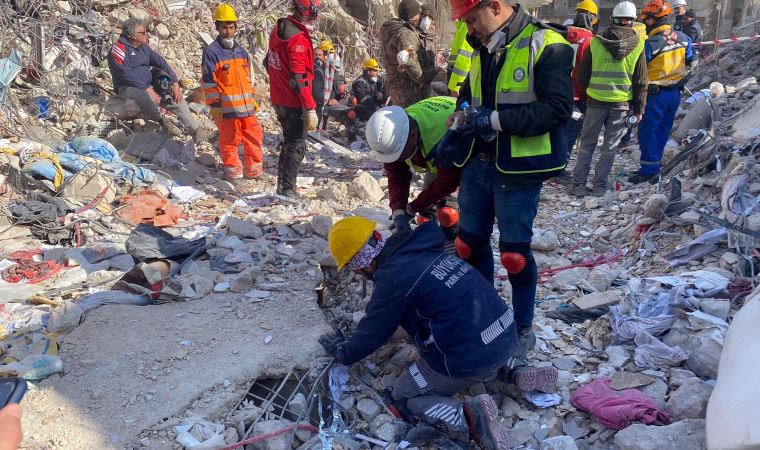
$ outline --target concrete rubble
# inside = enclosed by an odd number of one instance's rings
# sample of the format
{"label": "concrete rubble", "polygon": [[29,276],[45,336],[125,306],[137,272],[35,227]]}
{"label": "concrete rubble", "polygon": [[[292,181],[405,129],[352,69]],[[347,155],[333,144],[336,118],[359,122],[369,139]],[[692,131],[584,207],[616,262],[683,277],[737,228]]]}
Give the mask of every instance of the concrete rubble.
{"label": "concrete rubble", "polygon": [[[410,448],[443,448],[453,442],[429,430],[415,429],[392,416],[381,400],[384,387],[419,355],[412,342],[401,331],[365,361],[350,368],[348,383],[335,399],[324,383],[329,362],[316,339],[332,327],[349,333],[362,318],[373,287],[337,269],[326,248],[329,229],[341,217],[358,214],[372,218],[385,233],[390,226],[386,177],[369,152],[345,148],[336,128],[333,140],[311,139],[299,183],[299,200],[275,196],[273,176],[250,182],[238,191],[222,177],[215,143],[168,138],[135,116],[135,106],[109,96],[110,77],[87,57],[108,48],[123,21],[133,16],[148,19],[155,46],[188,83],[186,93],[193,112],[209,130],[215,128],[197,94],[202,33],[213,34],[209,1],[190,0],[175,8],[172,1],[105,2],[81,21],[66,19],[63,11],[51,12],[53,21],[67,21],[69,34],[43,58],[48,70],[37,81],[22,70],[0,101],[0,158],[0,273],[0,355],[3,365],[43,362],[27,377],[34,382],[24,401],[25,448],[101,449],[106,448],[192,449],[191,441],[228,444],[290,427],[291,431],[248,445],[249,449],[318,449],[329,432],[335,449],[381,448],[401,442],[410,432],[434,436]],[[488,391],[500,406],[500,417],[510,430],[510,445],[551,450],[619,448],[625,450],[706,449],[705,418],[727,330],[756,285],[760,255],[760,163],[760,86],[754,78],[760,68],[760,41],[719,47],[693,74],[678,117],[682,124],[701,98],[710,98],[710,116],[699,129],[684,129],[682,142],[670,142],[663,162],[682,160],[653,184],[629,185],[623,175],[638,169],[637,146],[619,152],[613,172],[616,189],[599,198],[576,199],[552,182],[545,183],[531,247],[540,268],[534,329],[538,340],[528,363],[559,369],[561,403],[538,409],[513,386],[495,380],[461,394],[464,398]],[[612,391],[639,390],[672,418],[672,424],[633,424],[619,431],[601,425],[596,417],[573,406],[571,395],[599,378],[609,378]],[[241,14],[251,20],[241,35],[252,54],[258,96],[264,100],[258,116],[264,129],[265,172],[275,175],[280,128],[267,101],[267,84],[260,64],[275,11],[245,10]],[[118,159],[118,168],[108,171],[105,162],[75,172],[61,185],[43,176],[41,153],[74,154],[69,145],[78,137],[100,137],[86,142]],[[331,37],[345,47],[346,74],[354,76],[369,47],[363,27],[335,2],[328,2],[326,18],[316,35]],[[308,382],[277,408],[252,396],[257,380],[282,380],[296,372]],[[164,202],[139,227],[123,218],[124,196],[149,191]],[[39,201],[54,215],[45,227],[19,218],[9,207]],[[141,230],[172,245],[157,256],[138,256],[149,245],[135,242]],[[34,49],[24,40],[7,38],[28,67]],[[498,265],[496,287],[509,302],[512,294],[506,271]],[[32,99],[42,96],[52,100],[49,116],[38,119]],[[342,412],[343,427],[337,431],[318,427],[334,420],[329,406]],[[381,1],[373,14],[388,18],[394,7]],[[62,48],[86,58],[58,59]],[[411,194],[421,191],[422,178],[415,180]],[[87,83],[73,82],[73,71]]]}

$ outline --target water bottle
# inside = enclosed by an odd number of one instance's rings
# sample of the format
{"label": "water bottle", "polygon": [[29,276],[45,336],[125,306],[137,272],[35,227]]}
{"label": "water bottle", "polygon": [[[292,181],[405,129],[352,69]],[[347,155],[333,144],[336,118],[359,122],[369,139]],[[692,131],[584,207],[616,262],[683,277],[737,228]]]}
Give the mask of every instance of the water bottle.
{"label": "water bottle", "polygon": [[638,122],[638,117],[635,115],[631,115],[626,118],[626,122],[629,126],[633,126],[637,124]]}
{"label": "water bottle", "polygon": [[[468,118],[472,118],[469,120],[474,120],[474,117],[479,113],[479,109],[475,106],[471,105],[466,101],[462,103],[461,107],[465,114],[465,122]],[[497,136],[497,131],[492,129],[490,131],[480,136],[485,142],[492,142]]]}

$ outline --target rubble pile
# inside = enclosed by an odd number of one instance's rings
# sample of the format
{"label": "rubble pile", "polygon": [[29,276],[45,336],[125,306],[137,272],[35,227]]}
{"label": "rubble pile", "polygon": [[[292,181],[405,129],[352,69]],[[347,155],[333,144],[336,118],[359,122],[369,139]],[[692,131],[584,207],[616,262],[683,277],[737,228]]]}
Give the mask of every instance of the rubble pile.
{"label": "rubble pile", "polygon": [[[20,54],[19,67],[0,97],[4,109],[28,103],[18,114],[0,116],[0,167],[0,373],[18,375],[35,382],[25,400],[26,444],[31,448],[215,448],[285,430],[248,448],[315,449],[330,441],[335,448],[383,448],[406,441],[407,448],[460,448],[460,444],[433,428],[400,422],[382,401],[383,390],[418,357],[417,349],[402,331],[362,363],[346,368],[326,360],[315,338],[332,327],[349,335],[363,317],[373,285],[337,268],[326,247],[329,228],[342,216],[361,215],[376,221],[380,230],[388,233],[387,181],[380,165],[362,145],[349,149],[323,136],[311,134],[295,200],[273,194],[281,130],[272,110],[265,105],[257,115],[264,129],[264,176],[239,189],[223,179],[215,143],[168,137],[140,120],[112,121],[114,104],[101,61],[87,64],[84,85],[68,78],[77,65],[54,58],[52,63],[65,79],[54,80],[55,70],[46,71],[41,82],[29,73],[31,44],[7,39]],[[540,270],[534,330],[538,340],[528,364],[559,369],[559,393],[526,392],[497,380],[473,387],[461,396],[493,395],[515,448],[649,450],[654,448],[705,449],[707,411],[728,330],[744,305],[754,299],[760,254],[760,210],[759,206],[760,86],[753,77],[760,62],[757,42],[723,46],[713,55],[721,64],[703,63],[691,80],[694,92],[685,94],[681,121],[667,152],[662,176],[643,186],[626,184],[623,176],[638,166],[637,150],[619,153],[613,173],[615,189],[601,197],[571,198],[560,185],[545,183],[531,247]],[[91,35],[76,34],[83,27],[110,42],[128,17],[148,18],[155,46],[182,76],[197,84],[204,33],[213,35],[209,3],[191,0],[168,11],[167,2],[101,2],[103,7],[71,19],[62,2],[50,14],[73,30],[52,47],[93,54]],[[319,31],[345,47],[344,62],[360,61],[370,45],[361,25],[330,1]],[[266,81],[259,64],[275,11],[242,9],[249,22],[241,33],[253,55],[258,95],[266,98]],[[247,395],[258,378],[283,379],[296,371],[309,381],[285,397],[288,415]],[[512,290],[505,268],[495,267],[497,288],[509,302]],[[196,92],[189,92],[190,107],[209,128],[213,127]],[[41,114],[38,96],[53,99],[47,116]],[[415,178],[412,195],[420,192],[423,179]]]}

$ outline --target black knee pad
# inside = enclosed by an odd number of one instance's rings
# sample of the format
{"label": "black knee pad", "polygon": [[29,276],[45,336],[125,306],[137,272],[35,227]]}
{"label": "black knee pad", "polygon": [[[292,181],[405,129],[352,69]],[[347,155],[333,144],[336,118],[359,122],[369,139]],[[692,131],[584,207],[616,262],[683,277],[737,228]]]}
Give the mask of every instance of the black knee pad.
{"label": "black knee pad", "polygon": [[500,253],[517,253],[521,255],[525,258],[526,264],[525,268],[518,273],[509,273],[508,278],[513,288],[529,285],[535,282],[536,263],[530,248],[530,243],[511,243],[499,242]]}

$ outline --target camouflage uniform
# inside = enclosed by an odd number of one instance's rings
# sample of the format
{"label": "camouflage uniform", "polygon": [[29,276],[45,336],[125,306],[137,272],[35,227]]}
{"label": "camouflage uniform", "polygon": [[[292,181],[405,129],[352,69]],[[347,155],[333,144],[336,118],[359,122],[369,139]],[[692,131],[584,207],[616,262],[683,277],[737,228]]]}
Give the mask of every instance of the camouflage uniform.
{"label": "camouflage uniform", "polygon": [[[387,93],[391,97],[393,104],[406,107],[426,98],[430,97],[430,83],[436,75],[435,58],[435,53],[429,40],[421,39],[420,34],[407,22],[396,18],[385,22],[381,27],[379,33],[381,44],[381,63],[386,71],[385,84]],[[400,66],[397,59],[397,53],[408,48],[415,49],[407,64]]]}

